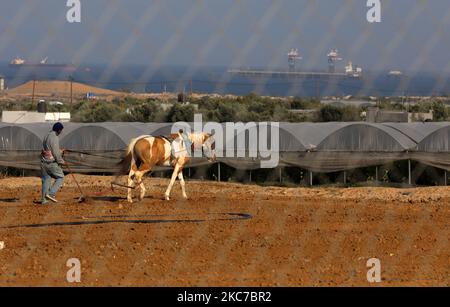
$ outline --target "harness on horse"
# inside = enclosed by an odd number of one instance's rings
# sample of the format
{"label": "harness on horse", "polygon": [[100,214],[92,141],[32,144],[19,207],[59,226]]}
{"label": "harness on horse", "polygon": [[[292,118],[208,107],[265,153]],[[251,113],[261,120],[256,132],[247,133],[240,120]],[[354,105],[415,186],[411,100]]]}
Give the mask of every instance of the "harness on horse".
{"label": "harness on horse", "polygon": [[[165,136],[161,135],[157,137],[166,140],[171,146],[171,156],[170,158],[171,164],[178,158],[177,155],[178,152],[176,150],[173,145],[173,142],[179,137]],[[188,156],[190,156],[190,151],[192,146],[192,142],[191,142],[186,134],[182,133],[181,134],[183,144],[184,142],[184,147]]]}

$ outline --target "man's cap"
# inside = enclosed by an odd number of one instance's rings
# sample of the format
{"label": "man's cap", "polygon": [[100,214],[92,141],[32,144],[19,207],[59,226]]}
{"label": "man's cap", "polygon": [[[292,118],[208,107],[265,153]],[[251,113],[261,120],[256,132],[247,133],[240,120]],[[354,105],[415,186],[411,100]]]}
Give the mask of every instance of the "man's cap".
{"label": "man's cap", "polygon": [[64,127],[61,123],[57,122],[59,123],[55,123],[53,126],[53,129],[52,130],[56,132],[60,131],[64,129]]}

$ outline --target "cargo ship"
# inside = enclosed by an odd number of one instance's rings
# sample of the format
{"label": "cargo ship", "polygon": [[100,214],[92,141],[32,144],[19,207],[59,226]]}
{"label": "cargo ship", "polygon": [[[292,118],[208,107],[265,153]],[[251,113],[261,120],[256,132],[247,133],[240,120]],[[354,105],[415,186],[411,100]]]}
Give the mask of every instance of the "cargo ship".
{"label": "cargo ship", "polygon": [[42,69],[60,71],[71,72],[76,70],[76,66],[72,64],[58,64],[48,63],[48,59],[47,57],[43,59],[38,63],[27,63],[23,58],[17,57],[10,62],[9,67],[14,68],[20,69],[24,68],[36,70],[34,69]]}
{"label": "cargo ship", "polygon": [[232,69],[228,70],[228,73],[250,77],[283,77],[294,78],[319,79],[361,79],[363,76],[363,69],[360,67],[355,65],[350,61],[342,72],[338,72],[335,65],[342,60],[337,49],[331,49],[327,55],[328,63],[328,71],[319,72],[315,71],[311,72],[298,70],[296,66],[298,60],[302,60],[303,59],[298,50],[293,48],[288,53],[288,58],[289,70],[275,70],[253,69]]}

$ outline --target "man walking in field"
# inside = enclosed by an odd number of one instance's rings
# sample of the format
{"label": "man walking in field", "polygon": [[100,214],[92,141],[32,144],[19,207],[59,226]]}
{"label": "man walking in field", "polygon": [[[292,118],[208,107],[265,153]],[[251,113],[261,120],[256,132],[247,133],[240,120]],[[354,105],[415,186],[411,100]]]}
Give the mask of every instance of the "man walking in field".
{"label": "man walking in field", "polygon": [[[62,186],[64,182],[64,175],[62,167],[65,163],[62,157],[62,151],[59,146],[59,136],[64,128],[61,123],[55,123],[53,128],[44,139],[43,144],[43,148],[41,156],[42,188],[42,204],[47,204],[49,200],[57,204],[56,194]],[[55,181],[52,186],[52,177]]]}

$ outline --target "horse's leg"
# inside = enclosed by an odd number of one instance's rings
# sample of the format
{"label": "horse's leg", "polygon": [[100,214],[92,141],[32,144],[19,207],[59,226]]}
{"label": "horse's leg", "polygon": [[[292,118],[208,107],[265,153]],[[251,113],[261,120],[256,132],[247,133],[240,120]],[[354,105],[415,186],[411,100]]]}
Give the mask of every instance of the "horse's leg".
{"label": "horse's leg", "polygon": [[150,171],[150,169],[146,169],[148,170],[142,170],[140,174],[141,174],[141,178],[140,176],[138,183],[139,182],[140,191],[139,200],[142,201],[144,199],[146,192],[145,184],[144,183],[143,179],[142,179],[144,175]]}
{"label": "horse's leg", "polygon": [[180,186],[181,184],[183,198],[186,199],[188,198],[185,190],[185,183],[184,179],[183,172],[181,169],[178,175],[178,179],[180,180]]}
{"label": "horse's leg", "polygon": [[132,191],[132,187],[136,186],[135,185],[136,173],[138,170],[134,160],[132,160],[128,177],[128,186],[129,188],[127,190],[127,199],[129,203],[133,203]]}
{"label": "horse's leg", "polygon": [[140,191],[139,200],[143,200],[145,196],[146,190],[143,180],[144,175],[151,171],[154,166],[154,163],[150,162],[149,163],[145,163],[140,166],[138,171],[136,173],[135,178],[136,176],[136,181],[140,188]]}
{"label": "horse's leg", "polygon": [[170,200],[170,196],[171,190],[174,184],[180,170],[180,165],[178,164],[176,164],[172,175],[171,180],[167,189],[165,193],[165,198],[166,200]]}
{"label": "horse's leg", "polygon": [[146,190],[143,180],[140,184],[140,191],[139,200],[142,201],[144,199],[146,191]]}
{"label": "horse's leg", "polygon": [[127,198],[127,199],[129,203],[133,203],[132,192],[131,186],[132,187],[134,187],[134,182],[135,184],[133,177],[134,179],[134,171],[132,168],[129,173],[128,180]]}

